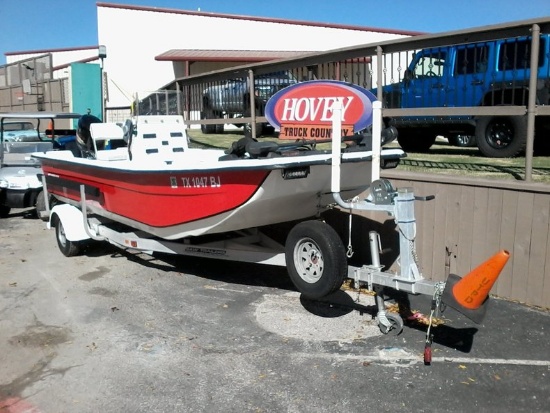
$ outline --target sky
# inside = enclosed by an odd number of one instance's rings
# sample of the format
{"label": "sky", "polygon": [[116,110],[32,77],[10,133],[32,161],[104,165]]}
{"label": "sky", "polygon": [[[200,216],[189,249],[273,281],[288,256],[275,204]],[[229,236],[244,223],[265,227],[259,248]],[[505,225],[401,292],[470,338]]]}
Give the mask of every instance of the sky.
{"label": "sky", "polygon": [[[550,0],[415,0],[340,0],[157,0],[103,0],[107,3],[133,5],[265,17],[391,29],[434,33],[451,31],[541,17],[550,17]],[[91,46],[98,45],[96,0],[0,0],[0,65],[6,64],[5,53],[22,51]],[[121,22],[121,31],[130,33],[141,28],[132,26],[132,21]]]}

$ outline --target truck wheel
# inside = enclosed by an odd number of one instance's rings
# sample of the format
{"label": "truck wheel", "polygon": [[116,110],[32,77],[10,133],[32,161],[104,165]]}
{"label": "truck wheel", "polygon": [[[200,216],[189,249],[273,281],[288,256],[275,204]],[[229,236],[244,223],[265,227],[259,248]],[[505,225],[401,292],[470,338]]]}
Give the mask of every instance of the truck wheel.
{"label": "truck wheel", "polygon": [[269,124],[263,124],[262,126],[262,130],[261,134],[264,135],[273,135],[275,132],[275,128]]}
{"label": "truck wheel", "polygon": [[66,238],[65,231],[61,221],[58,217],[55,223],[56,234],[56,238],[58,246],[64,256],[69,257],[75,256],[79,254],[81,250],[81,242],[75,242],[71,241]]}
{"label": "truck wheel", "polygon": [[11,210],[11,208],[7,206],[3,205],[0,205],[0,218],[4,218],[8,217]]}
{"label": "truck wheel", "polygon": [[417,129],[411,128],[400,128],[398,132],[397,140],[402,149],[406,152],[427,152],[435,142],[436,134],[429,130],[421,128]]}
{"label": "truck wheel", "polygon": [[[244,125],[243,129],[244,137],[247,138],[252,138],[253,136],[253,125],[250,123],[248,123]],[[256,138],[260,137],[262,134],[262,125],[257,123],[255,124],[254,125]]]}
{"label": "truck wheel", "polygon": [[[216,126],[218,125],[212,124],[201,124],[201,132],[204,134],[211,134],[216,133]],[[213,112],[214,111],[208,110],[206,111],[201,111],[201,119],[214,119]]]}
{"label": "truck wheel", "polygon": [[480,151],[484,156],[494,158],[504,158],[513,157],[519,154],[525,150],[527,138],[527,116],[486,116],[478,118],[476,126],[476,135],[477,145]]}
{"label": "truck wheel", "polygon": [[285,244],[285,253],[286,263],[290,278],[296,287],[305,297],[317,299],[337,291],[341,286],[347,274],[347,260],[344,245],[335,230],[326,223],[318,221],[306,221],[298,224],[290,231]]}
{"label": "truck wheel", "polygon": [[448,137],[448,141],[451,146],[464,147],[472,147],[476,146],[476,140],[474,135],[464,135],[460,134],[462,135],[452,135]]}
{"label": "truck wheel", "polygon": [[[246,123],[243,125],[243,129],[244,137],[247,138],[252,138],[253,136],[253,128],[255,128],[255,137],[257,138],[261,136],[263,131],[263,124],[261,123],[256,123],[254,124],[250,123]],[[252,117],[251,113],[250,106],[246,111],[244,115],[244,117]],[[261,116],[261,112],[257,107],[256,110],[256,117]]]}

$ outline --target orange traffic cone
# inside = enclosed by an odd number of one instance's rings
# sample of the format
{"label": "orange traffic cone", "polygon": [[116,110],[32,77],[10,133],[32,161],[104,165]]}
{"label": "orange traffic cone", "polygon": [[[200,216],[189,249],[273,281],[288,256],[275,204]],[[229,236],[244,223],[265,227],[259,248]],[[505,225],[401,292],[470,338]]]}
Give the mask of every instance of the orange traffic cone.
{"label": "orange traffic cone", "polygon": [[489,294],[492,287],[508,260],[510,255],[507,250],[502,250],[474,269],[460,280],[453,288],[453,295],[457,302],[464,307],[473,310],[479,308],[483,303]]}
{"label": "orange traffic cone", "polygon": [[496,280],[510,257],[509,251],[501,250],[496,254],[461,278],[454,274],[450,274],[446,282],[445,288],[442,297],[442,302],[452,307],[477,323],[481,322],[485,315],[489,293]]}

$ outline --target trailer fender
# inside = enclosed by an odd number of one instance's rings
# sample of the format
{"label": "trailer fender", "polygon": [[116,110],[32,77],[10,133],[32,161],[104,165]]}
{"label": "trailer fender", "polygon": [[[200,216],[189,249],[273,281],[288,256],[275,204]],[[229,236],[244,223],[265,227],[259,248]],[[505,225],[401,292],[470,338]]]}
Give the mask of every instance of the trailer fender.
{"label": "trailer fender", "polygon": [[72,241],[80,241],[90,239],[90,237],[85,230],[83,214],[81,210],[69,204],[59,204],[61,205],[56,205],[52,208],[48,225],[49,229],[54,228],[58,221],[61,221],[64,229],[67,240]]}

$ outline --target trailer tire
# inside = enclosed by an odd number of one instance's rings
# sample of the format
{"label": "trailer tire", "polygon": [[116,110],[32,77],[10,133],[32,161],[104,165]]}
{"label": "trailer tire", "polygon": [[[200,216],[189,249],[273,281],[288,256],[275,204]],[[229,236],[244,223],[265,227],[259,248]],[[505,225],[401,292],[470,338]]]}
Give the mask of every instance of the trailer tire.
{"label": "trailer tire", "polygon": [[344,246],[340,238],[334,229],[326,223],[319,221],[306,221],[298,224],[290,231],[285,244],[285,254],[287,267],[290,278],[298,290],[307,298],[318,299],[337,291],[341,286],[347,275],[347,260]]}
{"label": "trailer tire", "polygon": [[69,241],[66,237],[65,231],[61,219],[57,218],[55,220],[55,224],[56,238],[58,246],[63,255],[67,257],[70,257],[78,255],[81,252],[82,242]]}

